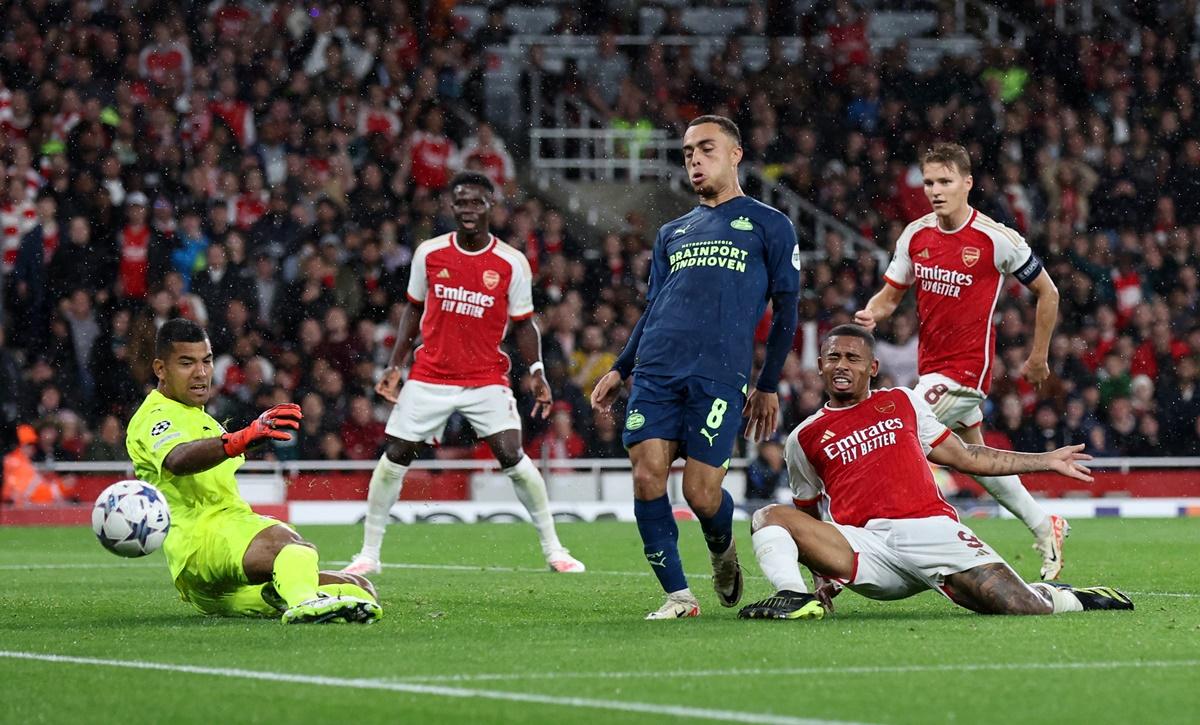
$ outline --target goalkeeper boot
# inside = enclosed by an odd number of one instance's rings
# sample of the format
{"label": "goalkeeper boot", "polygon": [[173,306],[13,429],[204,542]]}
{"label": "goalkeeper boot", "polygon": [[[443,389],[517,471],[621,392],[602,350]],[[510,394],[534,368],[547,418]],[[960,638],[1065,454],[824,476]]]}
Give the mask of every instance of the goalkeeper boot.
{"label": "goalkeeper boot", "polygon": [[1069,523],[1062,517],[1055,515],[1050,515],[1048,531],[1045,536],[1038,536],[1032,547],[1040,553],[1042,560],[1042,566],[1040,572],[1042,580],[1048,581],[1057,579],[1063,567],[1063,544],[1071,529]]}
{"label": "goalkeeper boot", "polygon": [[381,573],[382,569],[380,561],[372,557],[359,553],[354,556],[350,564],[341,569],[342,572],[362,576]]}
{"label": "goalkeeper boot", "polygon": [[694,617],[700,616],[699,602],[695,597],[685,590],[685,592],[677,592],[669,594],[663,605],[658,610],[648,613],[645,620],[661,620]]}
{"label": "goalkeeper boot", "polygon": [[1048,585],[1071,592],[1080,603],[1084,611],[1109,610],[1134,610],[1134,604],[1128,595],[1114,588],[1103,586],[1076,588],[1069,585],[1053,582],[1047,582]]}
{"label": "goalkeeper boot", "polygon": [[316,623],[340,623],[345,622],[369,624],[378,620],[382,615],[382,608],[375,602],[355,597],[331,595],[319,592],[317,597],[306,601],[288,609],[284,613],[281,620],[283,624]]}
{"label": "goalkeeper boot", "polygon": [[714,589],[722,606],[727,607],[733,607],[739,602],[743,594],[744,582],[743,575],[737,555],[735,543],[731,540],[729,546],[724,553],[718,554],[710,552],[710,556],[713,572],[712,580]]}
{"label": "goalkeeper boot", "polygon": [[772,596],[743,607],[737,616],[742,619],[790,619],[795,620],[814,619],[818,620],[823,618],[826,610],[819,600],[814,595],[787,590],[781,590]]}
{"label": "goalkeeper boot", "polygon": [[560,548],[549,553],[546,557],[547,564],[552,571],[560,573],[582,573],[586,571],[586,567],[583,563],[571,556],[568,550],[564,548]]}

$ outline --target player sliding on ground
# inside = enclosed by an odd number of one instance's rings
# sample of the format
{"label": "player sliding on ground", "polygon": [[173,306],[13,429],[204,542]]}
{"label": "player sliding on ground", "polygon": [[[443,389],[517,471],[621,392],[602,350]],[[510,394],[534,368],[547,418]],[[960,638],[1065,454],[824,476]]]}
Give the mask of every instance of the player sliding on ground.
{"label": "player sliding on ground", "polygon": [[[878,372],[873,336],[857,324],[834,327],[822,345],[819,369],[831,401],[791,432],[785,448],[795,508],[778,504],[756,511],[752,523],[754,550],[762,571],[777,593],[740,610],[741,618],[818,619],[832,608],[831,599],[843,585],[866,597],[881,600],[901,599],[934,588],[962,607],[984,614],[1046,614],[1101,609],[1133,609],[1133,604],[1125,594],[1109,587],[1078,588],[1043,582],[1025,584],[996,552],[959,521],[955,510],[940,495],[926,460],[972,474],[995,475],[1048,471],[1091,482],[1079,445],[1039,454],[1014,453],[963,442],[935,417],[920,395],[903,388],[870,391],[870,379]],[[813,572],[817,594],[809,593],[799,568],[801,562]],[[831,522],[822,521],[818,503],[824,497]]]}
{"label": "player sliding on ground", "polygon": [[[615,367],[596,384],[591,401],[597,410],[608,410],[626,377],[634,375],[623,437],[633,466],[635,515],[647,559],[667,595],[666,602],[646,619],[669,619],[700,615],[699,603],[688,587],[677,546],[678,531],[667,494],[668,470],[676,457],[686,457],[682,493],[699,520],[710,552],[714,587],[722,606],[733,607],[742,597],[743,582],[732,531],[733,500],[721,487],[743,416],[749,418],[747,435],[763,440],[775,432],[779,406],[776,386],[794,335],[799,284],[799,255],[794,228],[782,212],[743,195],[736,171],[742,156],[740,134],[735,123],[721,116],[702,116],[692,121],[684,136],[685,168],[701,202],[694,210],[660,228],[653,250],[647,305]],[[774,314],[764,364],[752,392],[746,396],[753,359],[754,329],[770,300]]]}
{"label": "player sliding on ground", "polygon": [[[952,428],[966,443],[983,444],[981,405],[990,389],[995,342],[993,314],[1007,275],[1014,276],[1037,296],[1036,323],[1030,353],[1020,372],[1036,388],[1049,377],[1048,351],[1057,316],[1059,294],[1042,263],[1017,232],[979,213],[967,204],[972,183],[970,156],[959,144],[938,143],[922,159],[924,190],[934,211],[908,225],[897,241],[894,256],[886,272],[884,286],[856,316],[856,322],[873,331],[876,323],[891,317],[909,287],[915,285],[919,331],[918,368],[921,377],[914,391],[929,404],[940,422]],[[974,476],[995,499],[1030,528],[1042,559],[1041,578],[1056,579],[1063,565],[1062,548],[1070,527],[1062,517],[1048,514],[1025,489],[1017,476]]]}
{"label": "player sliding on ground", "polygon": [[[560,543],[549,507],[546,485],[535,464],[524,454],[521,442],[521,422],[509,384],[510,360],[499,348],[511,321],[521,357],[531,376],[535,399],[532,414],[547,417],[553,401],[541,358],[539,330],[533,320],[531,270],[524,255],[488,232],[494,191],[493,183],[483,174],[461,173],[451,181],[452,207],[458,230],[423,242],[414,253],[404,310],[390,363],[375,391],[395,405],[387,425],[386,448],[370,480],[362,550],[343,571],[360,575],[381,571],[381,546],[392,505],[397,501],[407,469],[424,444],[438,439],[452,413],[460,412],[490,448],[530,516],[540,539],[542,552],[551,571],[576,574],[586,569]],[[424,343],[417,349],[408,379],[401,388],[401,373],[419,333]]]}
{"label": "player sliding on ground", "polygon": [[127,447],[137,478],[157,486],[166,496],[171,512],[171,527],[163,546],[172,577],[182,598],[204,614],[231,616],[281,616],[284,623],[373,622],[383,615],[372,585],[363,577],[318,570],[318,551],[291,528],[274,519],[254,513],[241,496],[234,476],[250,446],[273,439],[287,441],[303,416],[298,405],[286,404],[270,408],[244,429],[229,433],[203,409],[212,394],[213,355],[206,331],[187,319],[170,319],[157,333],[153,369],[159,383],[133,415],[128,427]]}

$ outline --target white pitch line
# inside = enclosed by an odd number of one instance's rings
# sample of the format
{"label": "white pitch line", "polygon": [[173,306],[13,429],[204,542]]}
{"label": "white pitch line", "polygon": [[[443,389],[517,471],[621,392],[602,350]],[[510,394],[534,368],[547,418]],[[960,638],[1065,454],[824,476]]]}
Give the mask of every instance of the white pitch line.
{"label": "white pitch line", "polygon": [[558,679],[623,679],[763,676],[897,674],[970,671],[1092,670],[1153,668],[1200,667],[1200,660],[1131,661],[999,663],[971,663],[963,664],[821,667],[777,668],[744,668],[701,670],[655,671],[504,673],[460,674],[437,676],[419,676],[400,678],[405,682],[462,682]]}
{"label": "white pitch line", "polygon": [[356,679],[229,668],[220,668],[139,661],[130,661],[0,650],[0,658],[105,667],[172,672],[239,679],[369,690],[376,690],[453,698],[493,700],[575,708],[604,710],[697,719],[768,725],[857,725],[851,722],[795,717],[765,713],[740,712],[683,706],[590,698],[564,697],[539,694],[451,687],[370,679]]}
{"label": "white pitch line", "polygon": [[1128,591],[1127,594],[1134,596],[1153,596],[1164,597],[1187,598],[1200,598],[1200,594],[1194,593],[1160,592],[1152,592]]}

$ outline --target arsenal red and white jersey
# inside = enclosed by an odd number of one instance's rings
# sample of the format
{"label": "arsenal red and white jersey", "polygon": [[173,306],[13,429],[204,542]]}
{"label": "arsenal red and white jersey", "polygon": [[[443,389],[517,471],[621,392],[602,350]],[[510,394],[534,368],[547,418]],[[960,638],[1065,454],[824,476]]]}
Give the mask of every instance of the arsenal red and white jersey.
{"label": "arsenal red and white jersey", "polygon": [[918,320],[918,370],[920,374],[938,373],[985,394],[990,390],[991,366],[995,345],[993,314],[1007,274],[1019,275],[1026,266],[1039,264],[1022,237],[1011,229],[972,209],[967,221],[960,229],[947,232],[938,227],[936,215],[931,213],[908,225],[897,241],[895,253],[883,279],[900,290],[916,285]]}
{"label": "arsenal red and white jersey", "polygon": [[788,437],[785,449],[791,487],[797,505],[812,504],[823,495],[828,499],[830,517],[837,523],[861,527],[873,519],[910,519],[946,516],[958,520],[956,510],[942,498],[925,457],[951,434],[949,429],[937,420],[929,406],[909,389],[897,388],[874,390],[866,400],[848,408],[832,408],[827,405],[799,425]]}
{"label": "arsenal red and white jersey", "polygon": [[455,232],[425,241],[415,250],[407,294],[412,303],[425,305],[420,327],[422,344],[416,351],[409,379],[432,383],[470,387],[509,384],[510,360],[500,349],[509,320],[522,320],[532,316],[532,276],[528,262],[523,254],[494,236],[483,250],[469,253],[457,245]]}

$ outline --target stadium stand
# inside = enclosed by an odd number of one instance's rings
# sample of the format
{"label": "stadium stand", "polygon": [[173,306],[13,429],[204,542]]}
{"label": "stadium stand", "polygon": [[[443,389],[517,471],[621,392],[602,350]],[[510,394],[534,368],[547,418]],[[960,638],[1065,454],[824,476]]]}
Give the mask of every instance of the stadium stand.
{"label": "stadium stand", "polygon": [[[451,228],[442,187],[457,168],[483,169],[506,191],[492,227],[531,261],[549,379],[558,402],[553,422],[526,420],[529,445],[557,456],[620,456],[610,423],[596,424],[585,397],[640,315],[655,227],[670,217],[660,209],[589,215],[547,192],[543,173],[581,179],[530,159],[555,157],[548,131],[583,134],[558,146],[581,159],[581,140],[609,133],[605,158],[622,155],[640,166],[609,169],[608,186],[670,180],[674,141],[694,113],[723,112],[737,119],[747,140],[746,189],[790,211],[806,245],[801,323],[780,391],[785,432],[822,404],[814,363],[818,336],[851,316],[878,286],[887,251],[906,221],[926,213],[914,155],[934,140],[965,140],[976,162],[975,206],[1026,234],[1060,287],[1063,309],[1051,356],[1053,379],[1039,395],[1015,374],[1032,330],[1032,308],[1017,284],[1000,307],[996,380],[988,413],[991,443],[1028,451],[1080,441],[1097,456],[1200,455],[1200,127],[1194,22],[1169,37],[1154,30],[1165,19],[1115,9],[1103,31],[1066,11],[1044,14],[1020,2],[1010,15],[983,3],[782,2],[615,4],[482,5],[433,2],[423,15],[398,2],[218,2],[175,13],[165,4],[5,2],[0,34],[0,252],[0,411],[7,427],[33,426],[33,463],[122,459],[122,427],[152,377],[146,361],[157,325],[177,313],[208,325],[218,359],[214,414],[238,426],[254,412],[282,400],[300,400],[307,416],[298,440],[259,452],[276,460],[375,458],[388,408],[371,391],[391,345],[414,244]],[[912,382],[914,317],[909,311],[884,328],[884,385]],[[469,457],[475,439],[455,420],[438,457]],[[520,410],[531,409],[517,380]]]}

